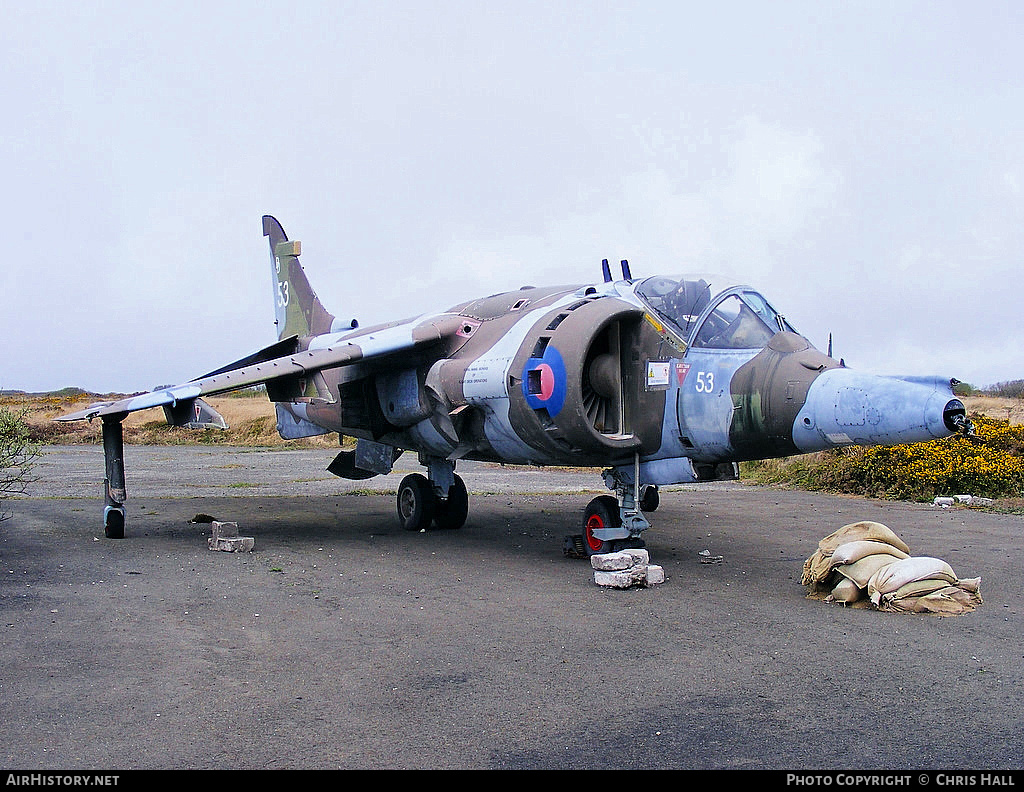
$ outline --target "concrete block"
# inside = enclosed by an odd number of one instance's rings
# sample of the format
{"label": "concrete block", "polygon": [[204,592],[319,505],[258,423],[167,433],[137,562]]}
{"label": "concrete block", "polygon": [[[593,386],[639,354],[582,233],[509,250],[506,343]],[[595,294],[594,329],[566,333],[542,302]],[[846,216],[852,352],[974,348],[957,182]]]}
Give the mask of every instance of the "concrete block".
{"label": "concrete block", "polygon": [[223,539],[216,539],[212,537],[208,541],[208,545],[210,550],[230,552],[250,552],[254,546],[254,538],[250,537],[239,537]]}
{"label": "concrete block", "polygon": [[591,555],[591,563],[594,570],[594,579],[596,584],[605,587],[624,589],[636,586],[645,586],[656,585],[665,581],[665,574],[662,567],[650,564],[649,552],[642,548],[621,550],[613,553]]}
{"label": "concrete block", "polygon": [[641,548],[634,549],[626,549],[621,552],[631,556],[634,559],[635,565],[644,565],[649,564],[650,559],[648,550]]}
{"label": "concrete block", "polygon": [[627,570],[636,565],[633,557],[624,552],[613,552],[615,553],[596,554],[591,557],[591,564],[593,569],[601,571],[612,571]]}
{"label": "concrete block", "polygon": [[636,566],[642,566],[649,563],[649,552],[644,549],[628,549],[611,553],[591,555],[591,563],[594,570],[609,571],[626,570]]}
{"label": "concrete block", "polygon": [[228,522],[212,521],[212,536],[216,539],[226,539],[237,538],[239,534],[237,522]]}
{"label": "concrete block", "polygon": [[250,537],[240,537],[237,522],[223,522],[213,521],[211,535],[208,541],[208,546],[210,550],[230,552],[250,552],[254,546],[254,539]]}
{"label": "concrete block", "polygon": [[647,566],[638,566],[626,570],[610,571],[594,571],[595,584],[605,587],[624,589],[640,585],[645,585],[647,577]]}

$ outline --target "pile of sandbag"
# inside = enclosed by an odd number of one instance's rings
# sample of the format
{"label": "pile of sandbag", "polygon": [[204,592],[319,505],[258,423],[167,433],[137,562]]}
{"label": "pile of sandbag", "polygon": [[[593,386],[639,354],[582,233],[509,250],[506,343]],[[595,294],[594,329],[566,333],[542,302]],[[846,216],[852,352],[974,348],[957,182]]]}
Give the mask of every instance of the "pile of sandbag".
{"label": "pile of sandbag", "polygon": [[887,526],[873,521],[862,521],[844,526],[819,542],[818,549],[804,564],[802,583],[812,588],[812,594],[823,595],[827,601],[869,605],[881,610],[908,612],[928,612],[951,615],[971,610],[982,602],[980,594],[980,578],[959,580],[948,563],[936,558],[911,556],[909,547]]}

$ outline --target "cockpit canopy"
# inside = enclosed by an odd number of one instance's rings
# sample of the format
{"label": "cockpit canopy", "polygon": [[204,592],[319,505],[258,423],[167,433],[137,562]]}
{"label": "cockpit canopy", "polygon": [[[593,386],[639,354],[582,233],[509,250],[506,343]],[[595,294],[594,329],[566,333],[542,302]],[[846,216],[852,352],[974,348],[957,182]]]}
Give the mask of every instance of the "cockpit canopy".
{"label": "cockpit canopy", "polygon": [[796,332],[789,324],[759,293],[748,287],[735,286],[715,292],[707,280],[697,277],[679,277],[657,276],[646,279],[637,286],[636,292],[650,308],[691,346],[714,349],[746,349],[763,348],[776,333],[783,331]]}

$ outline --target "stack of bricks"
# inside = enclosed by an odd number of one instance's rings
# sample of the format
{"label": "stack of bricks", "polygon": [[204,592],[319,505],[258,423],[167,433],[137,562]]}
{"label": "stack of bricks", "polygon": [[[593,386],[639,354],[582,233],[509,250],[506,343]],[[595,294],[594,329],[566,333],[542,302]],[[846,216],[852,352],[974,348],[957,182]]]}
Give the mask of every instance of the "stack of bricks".
{"label": "stack of bricks", "polygon": [[648,551],[644,549],[627,549],[617,552],[593,555],[591,559],[595,582],[598,586],[623,589],[639,586],[644,587],[655,585],[665,581],[665,574],[662,566],[650,564]]}

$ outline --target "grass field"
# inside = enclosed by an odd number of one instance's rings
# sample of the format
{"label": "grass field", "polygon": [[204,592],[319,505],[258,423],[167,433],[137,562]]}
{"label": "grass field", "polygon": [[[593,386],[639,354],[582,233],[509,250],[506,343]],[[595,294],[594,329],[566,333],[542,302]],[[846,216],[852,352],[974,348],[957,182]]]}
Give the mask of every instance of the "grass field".
{"label": "grass field", "polygon": [[[161,408],[130,414],[124,421],[126,443],[142,444],[218,443],[222,444],[268,446],[305,444],[319,447],[339,445],[336,436],[330,435],[299,441],[285,441],[277,435],[274,405],[264,395],[245,392],[206,399],[226,420],[229,429],[193,430],[167,427]],[[72,444],[101,442],[100,421],[65,423],[55,422],[56,417],[88,407],[90,403],[121,398],[121,394],[100,395],[65,392],[46,394],[28,394],[9,392],[0,396],[0,405],[15,411],[24,410],[35,441],[45,444]],[[963,397],[968,412],[1015,424],[1024,424],[1024,400],[981,396]]]}
{"label": "grass field", "polygon": [[[277,434],[274,405],[262,394],[241,394],[206,398],[207,402],[223,416],[228,425],[228,430],[215,429],[195,430],[168,426],[161,408],[132,413],[123,421],[125,442],[129,444],[219,444],[247,446],[338,447],[338,435],[332,434],[299,440],[285,441]],[[15,411],[24,410],[33,440],[42,444],[101,444],[101,421],[55,422],[58,417],[84,408],[94,402],[120,398],[120,394],[99,395],[70,393],[36,394],[7,393],[0,400],[0,405]]]}

